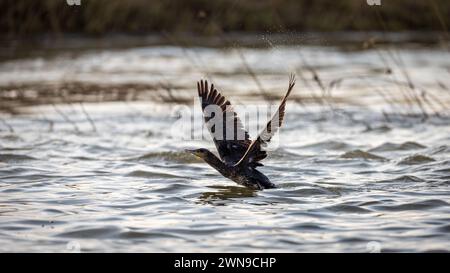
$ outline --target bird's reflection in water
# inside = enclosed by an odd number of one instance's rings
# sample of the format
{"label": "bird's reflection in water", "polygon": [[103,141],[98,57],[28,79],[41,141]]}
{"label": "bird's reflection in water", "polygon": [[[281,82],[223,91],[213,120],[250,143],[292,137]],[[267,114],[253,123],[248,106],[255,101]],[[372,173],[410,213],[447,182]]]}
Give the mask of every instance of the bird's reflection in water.
{"label": "bird's reflection in water", "polygon": [[199,197],[199,201],[203,203],[207,203],[217,205],[226,205],[221,201],[226,201],[232,199],[240,198],[253,197],[257,196],[257,190],[252,189],[244,187],[236,186],[209,186],[209,188],[216,189],[216,191],[204,192]]}

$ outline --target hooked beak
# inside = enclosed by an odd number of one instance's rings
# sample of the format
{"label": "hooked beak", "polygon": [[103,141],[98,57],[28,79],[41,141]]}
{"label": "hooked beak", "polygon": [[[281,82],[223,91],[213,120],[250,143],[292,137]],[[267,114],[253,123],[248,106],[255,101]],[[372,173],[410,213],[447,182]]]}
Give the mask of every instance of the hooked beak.
{"label": "hooked beak", "polygon": [[190,153],[194,155],[198,156],[198,154],[196,150],[190,149],[185,149],[185,152]]}

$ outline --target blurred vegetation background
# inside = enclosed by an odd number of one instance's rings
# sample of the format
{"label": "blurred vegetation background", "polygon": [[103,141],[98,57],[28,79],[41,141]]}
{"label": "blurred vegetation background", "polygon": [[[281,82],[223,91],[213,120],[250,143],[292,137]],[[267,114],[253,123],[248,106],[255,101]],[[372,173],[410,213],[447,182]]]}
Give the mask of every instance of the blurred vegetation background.
{"label": "blurred vegetation background", "polygon": [[69,5],[66,0],[42,0],[38,1],[20,0],[1,0],[0,5],[0,32],[3,37],[18,37],[36,34],[50,34],[77,33],[98,35],[112,33],[146,33],[153,32],[194,33],[204,35],[214,35],[225,32],[303,31],[365,31],[372,30],[395,31],[411,30],[418,31],[430,30],[446,32],[450,22],[450,0],[381,0],[381,6],[369,6],[366,0],[280,0],[161,0],[157,1],[133,0],[81,0],[81,6]]}
{"label": "blurred vegetation background", "polygon": [[[127,69],[108,70],[98,64],[103,60],[99,57],[92,63],[85,60],[80,52],[92,49],[111,49],[158,45],[169,45],[182,48],[183,59],[187,60],[192,70],[207,75],[234,77],[240,75],[249,76],[265,99],[270,99],[270,87],[264,87],[267,72],[256,64],[249,63],[242,48],[263,47],[273,47],[280,44],[334,46],[347,50],[358,50],[375,49],[380,60],[379,67],[370,68],[366,75],[329,75],[328,67],[321,68],[302,59],[297,72],[307,91],[316,86],[317,90],[297,100],[312,101],[327,106],[333,99],[330,91],[338,88],[343,81],[358,79],[365,82],[365,77],[385,77],[378,84],[392,83],[393,90],[379,91],[388,104],[395,105],[397,98],[388,96],[404,93],[407,105],[417,105],[424,116],[429,115],[425,106],[432,99],[443,109],[448,109],[445,103],[441,103],[438,95],[431,99],[424,95],[425,88],[419,89],[398,51],[405,46],[450,50],[448,28],[450,24],[450,0],[379,0],[381,5],[368,5],[378,0],[153,0],[0,0],[0,64],[4,63],[0,86],[0,108],[14,113],[16,105],[28,105],[69,102],[141,100],[159,96],[160,101],[175,102],[190,102],[191,96],[183,96],[182,92],[189,89],[197,76],[187,80],[185,70],[181,76],[186,79],[184,83],[173,84],[164,77],[157,77],[165,74],[165,66],[141,71],[140,60],[129,68],[131,77],[127,78]],[[220,70],[208,69],[195,52],[187,51],[191,46],[224,47],[236,52],[242,66],[229,75]],[[90,82],[82,77],[92,73],[101,77],[122,75],[123,84],[107,80]],[[36,57],[36,62],[19,65],[9,60]],[[433,90],[448,90],[448,84],[443,83],[444,79],[436,79],[437,83]],[[152,73],[153,78],[142,83],[134,81]],[[46,57],[65,56],[55,62]],[[117,58],[124,64],[123,58],[135,59],[132,55]],[[430,111],[439,112],[433,104]],[[34,76],[33,81],[27,79],[28,75]],[[52,73],[61,76],[55,80]],[[78,1],[81,5],[69,5]]]}

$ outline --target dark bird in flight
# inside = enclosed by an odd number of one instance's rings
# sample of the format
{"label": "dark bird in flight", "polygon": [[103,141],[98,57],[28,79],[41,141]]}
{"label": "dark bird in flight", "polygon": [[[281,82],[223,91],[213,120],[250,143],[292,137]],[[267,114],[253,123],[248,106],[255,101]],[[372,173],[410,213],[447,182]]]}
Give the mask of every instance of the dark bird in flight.
{"label": "dark bird in flight", "polygon": [[[291,74],[287,92],[281,101],[277,111],[272,117],[264,129],[255,140],[251,141],[248,133],[244,128],[239,118],[233,109],[230,102],[214,88],[213,83],[208,89],[208,82],[203,80],[197,82],[198,94],[200,98],[205,123],[211,133],[220,158],[207,149],[202,148],[193,150],[185,150],[197,156],[198,156],[224,176],[243,186],[259,190],[276,187],[267,177],[256,169],[259,166],[264,166],[260,161],[267,157],[267,153],[261,149],[266,146],[281,125],[284,118],[286,101],[292,90],[295,84],[295,77]],[[221,117],[219,125],[222,125],[222,130],[216,130],[217,119],[210,123],[214,117]],[[211,108],[219,110],[212,114],[210,112]],[[230,127],[232,127],[232,137],[229,136]]]}

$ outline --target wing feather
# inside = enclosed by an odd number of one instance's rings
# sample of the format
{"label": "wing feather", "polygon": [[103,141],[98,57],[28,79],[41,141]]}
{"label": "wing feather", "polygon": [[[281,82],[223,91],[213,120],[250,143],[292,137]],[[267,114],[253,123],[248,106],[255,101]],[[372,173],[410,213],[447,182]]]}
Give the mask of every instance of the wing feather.
{"label": "wing feather", "polygon": [[281,126],[284,119],[286,102],[295,84],[295,78],[292,73],[290,76],[288,89],[279,106],[277,112],[273,115],[271,119],[267,124],[265,128],[258,136],[254,141],[252,141],[247,150],[239,161],[234,166],[238,166],[242,164],[259,165],[259,162],[267,156],[267,153],[260,148],[266,147],[268,143]]}
{"label": "wing feather", "polygon": [[[222,128],[223,135],[216,137],[216,124],[207,127],[211,134],[220,157],[224,162],[233,165],[242,157],[251,143],[248,132],[244,128],[241,121],[233,109],[230,102],[222,95],[216,89],[212,83],[209,89],[208,82],[202,80],[197,82],[198,94],[200,98],[204,116],[204,120],[206,124],[214,117],[210,116],[207,116],[205,110],[208,106],[213,105],[220,107],[222,118]],[[226,134],[227,130],[227,126],[233,126],[233,137],[227,136]],[[238,138],[243,135],[243,140]],[[231,122],[226,122],[231,120]]]}

